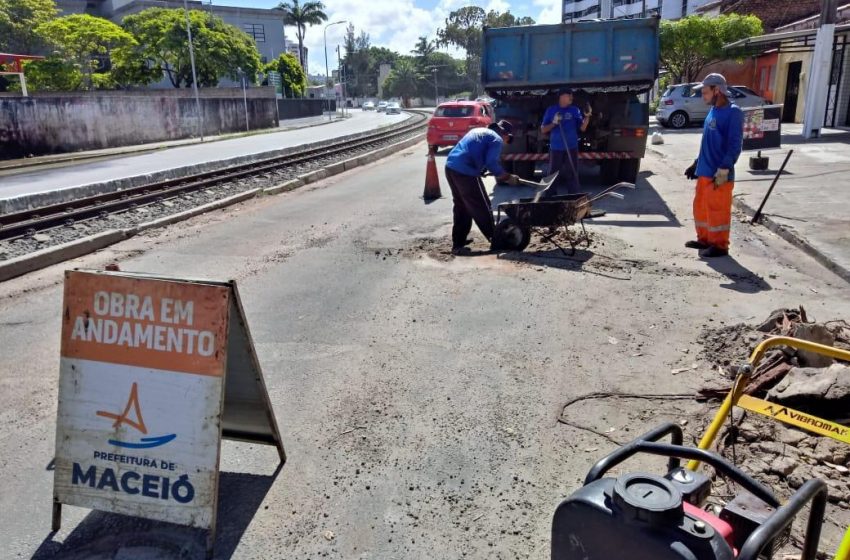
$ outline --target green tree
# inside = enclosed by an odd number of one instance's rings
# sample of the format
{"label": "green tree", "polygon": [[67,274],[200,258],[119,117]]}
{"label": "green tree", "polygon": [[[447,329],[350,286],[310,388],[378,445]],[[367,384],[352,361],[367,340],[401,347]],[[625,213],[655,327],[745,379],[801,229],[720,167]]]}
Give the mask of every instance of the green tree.
{"label": "green tree", "polygon": [[346,34],[344,40],[344,53],[343,63],[347,80],[346,86],[347,92],[350,96],[357,97],[373,95],[373,90],[376,86],[374,79],[370,79],[370,36],[362,31],[356,36],[354,26],[350,23],[346,29]]}
{"label": "green tree", "polygon": [[278,9],[284,10],[284,16],[283,21],[284,25],[295,26],[299,49],[298,48],[299,60],[303,69],[305,65],[303,58],[304,42],[307,26],[317,25],[327,21],[328,17],[324,11],[324,4],[320,1],[308,1],[300,4],[299,0],[286,0],[278,5]]}
{"label": "green tree", "polygon": [[417,61],[426,59],[437,50],[434,41],[429,40],[427,36],[420,36],[415,47],[411,52],[417,59]]}
{"label": "green tree", "polygon": [[660,24],[659,40],[660,46],[660,63],[676,77],[677,81],[693,82],[706,67],[712,63],[729,58],[729,54],[723,50],[723,46],[744,38],[762,34],[762,22],[758,17],[751,15],[728,14],[710,18],[702,16],[689,16],[676,21],[662,20]]}
{"label": "green tree", "polygon": [[280,73],[283,92],[284,96],[300,97],[304,95],[307,81],[306,76],[298,60],[291,53],[284,53],[277,58],[266,65],[265,71],[275,71]]}
{"label": "green tree", "polygon": [[[43,60],[30,61],[24,63],[27,86],[30,91],[72,91],[81,89],[84,79],[83,74],[77,66],[57,56],[53,55]],[[19,90],[18,83],[11,86]]]}
{"label": "green tree", "polygon": [[[107,88],[113,85],[110,73],[110,58],[113,54],[119,59],[123,59],[136,44],[134,37],[117,25],[105,19],[85,14],[75,14],[58,18],[38,26],[35,31],[39,35],[49,44],[54,51],[52,64],[55,68],[57,59],[65,61],[80,72],[82,79],[79,85],[82,89]],[[69,77],[60,78],[66,83]]]}
{"label": "green tree", "polygon": [[445,22],[445,26],[437,31],[437,45],[442,46],[452,45],[464,50],[466,54],[466,75],[468,83],[472,90],[472,95],[476,96],[480,88],[480,64],[482,52],[482,31],[484,27],[506,27],[520,25],[532,25],[536,22],[530,17],[518,18],[509,12],[501,13],[494,10],[487,12],[478,6],[467,6],[451,12]]}
{"label": "green tree", "polygon": [[55,18],[58,12],[54,0],[0,0],[0,52],[19,54],[36,54],[37,49],[42,46],[41,38],[33,31],[38,27]]}
{"label": "green tree", "polygon": [[[174,87],[192,87],[192,76],[186,28],[185,13],[182,9],[150,8],[128,16],[123,21],[125,29],[135,37],[139,45],[136,55],[145,61],[146,70],[140,67],[127,69],[128,74],[140,73],[150,81],[155,81],[165,74]],[[240,77],[240,70],[253,82],[261,67],[260,56],[253,39],[234,26],[224,23],[222,19],[207,12],[192,9],[189,14],[199,86],[215,87],[221,78],[228,77],[235,80]]]}
{"label": "green tree", "polygon": [[400,58],[388,76],[383,88],[389,96],[394,96],[401,97],[405,107],[409,107],[411,98],[415,96],[419,92],[421,79],[412,60],[406,58]]}

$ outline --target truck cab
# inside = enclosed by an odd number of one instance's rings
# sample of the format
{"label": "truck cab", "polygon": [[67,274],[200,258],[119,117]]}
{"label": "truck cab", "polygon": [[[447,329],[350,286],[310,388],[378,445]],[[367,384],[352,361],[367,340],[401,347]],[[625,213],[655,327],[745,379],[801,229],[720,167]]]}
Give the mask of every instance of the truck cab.
{"label": "truck cab", "polygon": [[540,126],[546,108],[557,103],[557,92],[562,86],[574,89],[574,104],[582,110],[589,104],[594,111],[587,129],[579,138],[579,156],[582,161],[598,166],[604,183],[620,181],[635,182],[645,150],[649,123],[648,93],[658,76],[658,17],[640,19],[591,21],[566,24],[485,29],[482,62],[482,80],[486,93],[494,99],[496,119],[506,119],[514,125],[515,141],[504,149],[503,158],[506,168],[524,178],[532,179],[537,171],[548,165],[549,138],[541,133]]}

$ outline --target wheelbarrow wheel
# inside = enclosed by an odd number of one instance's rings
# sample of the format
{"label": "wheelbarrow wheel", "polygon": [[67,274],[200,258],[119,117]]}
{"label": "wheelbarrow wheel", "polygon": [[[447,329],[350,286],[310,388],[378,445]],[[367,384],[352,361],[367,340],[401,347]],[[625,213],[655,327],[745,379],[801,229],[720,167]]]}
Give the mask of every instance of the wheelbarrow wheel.
{"label": "wheelbarrow wheel", "polygon": [[529,245],[531,238],[531,232],[530,228],[520,226],[510,219],[505,219],[497,224],[494,231],[494,236],[492,245],[494,250],[499,251],[522,251]]}

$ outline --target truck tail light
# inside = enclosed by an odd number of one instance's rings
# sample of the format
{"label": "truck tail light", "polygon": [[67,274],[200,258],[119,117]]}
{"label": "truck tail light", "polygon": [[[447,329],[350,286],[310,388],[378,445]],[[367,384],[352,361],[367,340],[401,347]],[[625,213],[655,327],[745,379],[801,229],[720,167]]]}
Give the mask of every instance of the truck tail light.
{"label": "truck tail light", "polygon": [[667,106],[672,106],[674,103],[675,102],[671,99],[668,99],[664,100],[664,105]]}
{"label": "truck tail light", "polygon": [[647,133],[647,130],[643,128],[630,128],[618,129],[620,128],[612,130],[613,136],[626,137],[645,137]]}

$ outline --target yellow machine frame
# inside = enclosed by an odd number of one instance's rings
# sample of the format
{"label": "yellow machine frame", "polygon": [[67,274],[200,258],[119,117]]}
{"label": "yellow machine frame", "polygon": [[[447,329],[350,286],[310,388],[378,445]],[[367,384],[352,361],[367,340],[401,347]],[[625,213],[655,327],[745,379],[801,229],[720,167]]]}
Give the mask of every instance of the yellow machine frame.
{"label": "yellow machine frame", "polygon": [[[719,431],[734,406],[756,413],[805,430],[815,434],[828,437],[850,445],[850,428],[780,405],[744,394],[744,390],[751,379],[753,372],[769,349],[780,346],[788,346],[798,350],[806,350],[837,359],[850,362],[850,352],[836,348],[789,337],[772,337],[759,344],[752,353],[746,366],[742,367],[735,380],[732,388],[699,443],[699,449],[707,450],[713,445]],[[834,557],[835,560],[850,560],[850,528],[848,528]],[[687,466],[691,470],[696,470],[700,466],[700,461],[690,461]]]}

